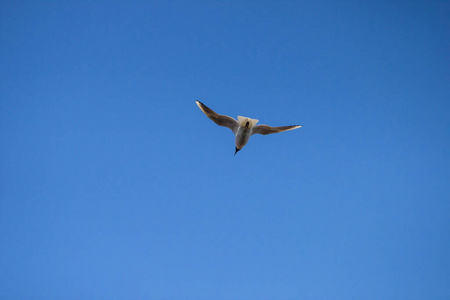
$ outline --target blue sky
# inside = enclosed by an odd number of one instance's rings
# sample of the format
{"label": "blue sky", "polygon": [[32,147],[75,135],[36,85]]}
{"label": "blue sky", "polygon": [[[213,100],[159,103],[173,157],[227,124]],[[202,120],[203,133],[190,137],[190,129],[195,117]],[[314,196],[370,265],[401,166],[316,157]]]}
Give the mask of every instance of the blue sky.
{"label": "blue sky", "polygon": [[[17,1],[2,1],[0,7],[0,269],[0,299],[450,299],[450,131],[450,3],[443,1]],[[248,145],[234,157],[234,136],[229,130],[215,125],[194,104],[197,99],[222,114],[247,116],[273,126],[301,124],[305,127],[280,134],[252,137]]]}

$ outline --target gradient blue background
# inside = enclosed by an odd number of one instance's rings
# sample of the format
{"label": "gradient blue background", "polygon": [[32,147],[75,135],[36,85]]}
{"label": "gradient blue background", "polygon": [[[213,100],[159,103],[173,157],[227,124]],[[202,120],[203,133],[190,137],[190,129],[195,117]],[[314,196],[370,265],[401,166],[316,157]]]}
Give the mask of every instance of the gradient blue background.
{"label": "gradient blue background", "polygon": [[[259,1],[1,1],[0,13],[0,299],[450,299],[450,2],[444,1]],[[273,126],[303,124],[301,129],[268,136],[254,136],[243,150],[234,156],[234,137],[230,130],[215,125],[195,105],[196,98],[221,114],[247,116]]]}

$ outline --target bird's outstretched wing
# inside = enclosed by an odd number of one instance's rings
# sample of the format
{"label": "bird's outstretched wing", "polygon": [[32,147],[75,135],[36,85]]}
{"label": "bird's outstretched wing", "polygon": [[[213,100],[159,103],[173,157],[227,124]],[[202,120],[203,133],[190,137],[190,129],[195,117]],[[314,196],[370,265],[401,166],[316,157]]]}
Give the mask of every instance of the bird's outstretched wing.
{"label": "bird's outstretched wing", "polygon": [[218,114],[202,103],[196,99],[196,103],[198,106],[206,115],[209,118],[218,125],[230,128],[236,135],[236,133],[239,126],[239,125],[238,121],[228,116],[224,115],[220,115]]}
{"label": "bird's outstretched wing", "polygon": [[277,127],[273,127],[266,125],[257,125],[252,128],[251,135],[256,134],[260,134],[265,135],[275,133],[296,129],[302,127],[302,125],[283,126]]}

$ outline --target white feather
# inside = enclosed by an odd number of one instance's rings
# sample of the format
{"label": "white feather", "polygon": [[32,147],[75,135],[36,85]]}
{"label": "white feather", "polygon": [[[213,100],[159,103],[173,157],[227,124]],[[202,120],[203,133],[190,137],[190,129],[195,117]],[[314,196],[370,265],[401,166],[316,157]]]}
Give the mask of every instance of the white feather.
{"label": "white feather", "polygon": [[238,121],[241,127],[245,127],[247,120],[249,123],[249,128],[251,128],[259,122],[259,120],[255,119],[247,118],[249,117],[238,116]]}

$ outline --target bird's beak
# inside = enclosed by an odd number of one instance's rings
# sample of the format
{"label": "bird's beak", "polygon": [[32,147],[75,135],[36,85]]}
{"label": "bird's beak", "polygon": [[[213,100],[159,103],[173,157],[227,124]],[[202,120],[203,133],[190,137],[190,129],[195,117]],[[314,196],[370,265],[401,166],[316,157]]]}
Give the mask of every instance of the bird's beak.
{"label": "bird's beak", "polygon": [[236,150],[234,155],[236,155],[237,152],[241,150],[242,149],[238,149],[237,147],[235,148]]}

